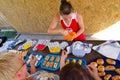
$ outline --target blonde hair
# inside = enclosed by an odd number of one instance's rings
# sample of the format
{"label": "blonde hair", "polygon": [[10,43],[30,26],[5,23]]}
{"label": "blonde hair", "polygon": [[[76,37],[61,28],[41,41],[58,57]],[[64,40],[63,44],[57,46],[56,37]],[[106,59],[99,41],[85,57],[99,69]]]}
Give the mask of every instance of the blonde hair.
{"label": "blonde hair", "polygon": [[21,63],[20,65],[19,62],[18,55],[16,53],[12,52],[6,52],[8,53],[4,53],[0,55],[0,80],[14,80],[15,78],[16,73],[19,69],[21,67]]}

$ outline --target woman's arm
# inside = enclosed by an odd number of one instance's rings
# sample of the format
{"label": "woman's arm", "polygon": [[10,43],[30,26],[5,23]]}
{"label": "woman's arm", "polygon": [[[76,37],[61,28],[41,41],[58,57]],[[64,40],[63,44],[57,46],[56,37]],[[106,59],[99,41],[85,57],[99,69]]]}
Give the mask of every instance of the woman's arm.
{"label": "woman's arm", "polygon": [[96,80],[102,80],[98,75],[98,71],[96,67],[90,64],[87,66],[87,68],[91,76]]}
{"label": "woman's arm", "polygon": [[50,25],[48,29],[48,33],[51,34],[61,34],[63,30],[64,29],[54,29],[56,28],[59,21],[60,21],[60,17],[59,14],[55,14],[57,15],[53,18],[53,20]]}
{"label": "woman's arm", "polygon": [[80,29],[77,33],[76,36],[77,37],[84,32],[84,24],[83,19],[81,15],[77,13],[77,19]]}
{"label": "woman's arm", "polygon": [[34,56],[32,56],[32,58],[30,60],[30,64],[31,68],[30,66],[31,74],[34,74],[36,71],[35,64],[37,60],[38,59]]}
{"label": "woman's arm", "polygon": [[65,59],[67,58],[67,54],[65,50],[63,50],[62,53],[60,64],[60,71],[65,65]]}

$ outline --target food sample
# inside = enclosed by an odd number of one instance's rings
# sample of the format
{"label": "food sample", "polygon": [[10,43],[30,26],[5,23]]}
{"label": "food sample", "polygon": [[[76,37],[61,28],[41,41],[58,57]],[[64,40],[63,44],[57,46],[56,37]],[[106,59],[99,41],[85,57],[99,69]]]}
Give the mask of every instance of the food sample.
{"label": "food sample", "polygon": [[68,58],[66,61],[66,64],[69,64],[70,62],[70,60]]}
{"label": "food sample", "polygon": [[45,59],[47,62],[49,60],[50,56],[46,56]]}
{"label": "food sample", "polygon": [[35,65],[36,67],[38,63],[38,59],[35,63]]}
{"label": "food sample", "polygon": [[58,46],[50,48],[50,52],[52,53],[56,53],[60,52],[61,48]]}
{"label": "food sample", "polygon": [[54,79],[54,74],[52,73],[51,72],[48,76],[48,78]]}
{"label": "food sample", "polygon": [[25,50],[29,49],[32,45],[32,43],[27,42],[27,43],[23,45],[23,49]]}
{"label": "food sample", "polygon": [[98,72],[98,74],[100,77],[105,75],[106,74],[103,70],[102,72]]}
{"label": "food sample", "polygon": [[50,61],[54,61],[55,57],[53,55],[50,59]]}
{"label": "food sample", "polygon": [[120,80],[120,76],[118,75],[116,75],[112,77],[112,80]]}
{"label": "food sample", "polygon": [[54,62],[50,62],[50,63],[49,67],[52,68],[54,64]]}
{"label": "food sample", "polygon": [[47,62],[46,65],[46,67],[49,67],[50,63],[51,62]]}
{"label": "food sample", "polygon": [[54,63],[54,64],[53,68],[57,68],[58,64],[59,63]]}
{"label": "food sample", "polygon": [[97,64],[102,65],[104,64],[104,60],[102,59],[97,59]]}
{"label": "food sample", "polygon": [[29,58],[26,63],[29,64],[30,62],[31,57],[32,59],[32,53],[29,57]]}
{"label": "food sample", "polygon": [[78,64],[82,65],[80,64],[82,64],[82,60],[78,60]]}
{"label": "food sample", "polygon": [[115,65],[116,63],[116,61],[111,59],[106,59],[106,61],[108,64]]}
{"label": "food sample", "polygon": [[44,50],[46,46],[44,45],[46,44],[39,44],[35,47],[39,50]]}
{"label": "food sample", "polygon": [[110,65],[109,65],[105,67],[105,70],[110,71],[116,70],[115,69],[115,67]]}
{"label": "food sample", "polygon": [[57,57],[56,60],[56,62],[59,62],[60,61],[60,57]]}
{"label": "food sample", "polygon": [[[40,55],[41,56],[36,55],[37,61],[35,62],[35,66],[37,66],[39,60],[41,60],[42,56]],[[34,59],[33,55],[32,58]]]}
{"label": "food sample", "polygon": [[97,67],[98,63],[97,65],[97,62],[91,62],[90,64],[96,67]]}
{"label": "food sample", "polygon": [[[48,55],[47,54],[45,58],[41,60],[42,65],[40,65],[40,67],[47,70],[54,71],[58,70],[60,67],[60,62],[61,56],[57,55],[49,54]],[[48,58],[49,58],[49,59],[48,60]]]}
{"label": "food sample", "polygon": [[108,74],[104,76],[104,80],[109,80],[110,79],[112,75],[110,74]]}
{"label": "food sample", "polygon": [[30,61],[34,59],[35,56],[37,59],[35,63],[35,66],[38,66],[39,61],[43,58],[42,57],[41,55],[36,55],[30,54],[30,57],[29,55],[27,62],[26,60],[27,65],[30,65]]}
{"label": "food sample", "polygon": [[76,59],[73,59],[72,62],[75,63],[76,63]]}
{"label": "food sample", "polygon": [[28,59],[26,63],[29,64],[30,63],[30,59]]}
{"label": "food sample", "polygon": [[116,69],[115,70],[119,75],[120,73],[120,68],[118,68]]}
{"label": "food sample", "polygon": [[98,67],[98,71],[104,71],[105,69],[105,67],[101,65],[99,66]]}
{"label": "food sample", "polygon": [[90,63],[90,65],[93,64],[91,65],[97,66],[98,71],[98,75],[100,76],[102,80],[120,80],[119,77],[120,79],[120,64],[118,60],[116,60],[108,58],[104,57],[106,58],[102,57],[104,58],[98,58],[94,60],[92,60],[94,61]]}
{"label": "food sample", "polygon": [[50,42],[48,46],[49,47],[49,51],[52,53],[59,53],[61,50],[59,42]]}
{"label": "food sample", "polygon": [[43,66],[45,66],[47,62],[48,61],[44,61],[43,64]]}

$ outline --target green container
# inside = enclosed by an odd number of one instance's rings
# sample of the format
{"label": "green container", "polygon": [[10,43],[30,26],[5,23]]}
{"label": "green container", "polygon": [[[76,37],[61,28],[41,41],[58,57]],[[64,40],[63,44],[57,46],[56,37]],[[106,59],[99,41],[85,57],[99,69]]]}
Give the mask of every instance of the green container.
{"label": "green container", "polygon": [[5,30],[1,30],[1,34],[2,36],[6,36],[8,38],[13,38],[17,35],[17,31],[12,29],[3,29]]}

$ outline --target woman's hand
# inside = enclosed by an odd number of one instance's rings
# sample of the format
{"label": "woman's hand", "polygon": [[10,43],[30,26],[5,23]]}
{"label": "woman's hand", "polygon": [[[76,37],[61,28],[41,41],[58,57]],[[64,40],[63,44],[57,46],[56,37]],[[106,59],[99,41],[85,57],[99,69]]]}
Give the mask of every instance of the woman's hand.
{"label": "woman's hand", "polygon": [[34,74],[36,71],[35,64],[37,60],[37,58],[36,57],[32,55],[32,56],[30,60],[30,64],[31,68],[30,66],[31,72],[31,74]]}
{"label": "woman's hand", "polygon": [[90,64],[87,66],[87,68],[92,77],[96,80],[101,80],[101,79],[98,75],[98,71],[96,67],[94,65]]}
{"label": "woman's hand", "polygon": [[31,66],[35,66],[35,64],[37,60],[37,58],[36,57],[32,55],[31,59],[30,60],[30,64]]}
{"label": "woman's hand", "polygon": [[59,31],[63,36],[67,36],[68,35],[68,31],[63,29],[60,29]]}
{"label": "woman's hand", "polygon": [[67,54],[65,50],[62,51],[62,52],[60,64],[60,71],[65,65],[65,59],[67,58]]}
{"label": "woman's hand", "polygon": [[62,53],[62,57],[60,58],[65,59],[66,59],[68,55],[67,54],[65,50],[63,50]]}

